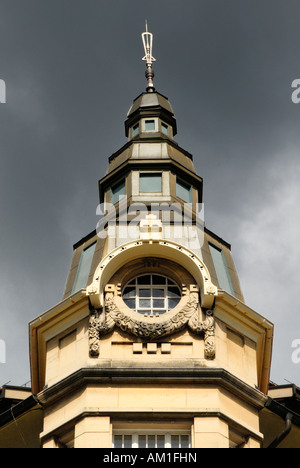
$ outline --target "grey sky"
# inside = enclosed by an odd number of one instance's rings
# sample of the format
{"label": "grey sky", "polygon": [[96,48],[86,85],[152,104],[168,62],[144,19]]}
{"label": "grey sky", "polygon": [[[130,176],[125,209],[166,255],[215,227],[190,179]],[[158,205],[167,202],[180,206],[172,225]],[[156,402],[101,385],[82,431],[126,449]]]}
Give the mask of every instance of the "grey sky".
{"label": "grey sky", "polygon": [[300,76],[300,0],[127,0],[0,0],[0,79],[6,80],[7,104],[0,104],[0,208],[1,218],[0,241],[0,338],[6,342],[6,364],[0,364],[0,385],[8,381],[18,386],[29,380],[28,343],[28,322],[60,302],[72,254],[72,245],[94,229],[97,223],[98,181],[106,173],[108,157],[126,142],[123,123],[133,99],[146,89],[141,36],[146,18],[154,36],[155,80],[156,89],[168,97],[174,109],[178,127],[177,143],[194,155],[195,168],[204,179],[205,218],[207,227],[230,243],[247,304],[276,325],[271,378],[278,383],[285,383],[285,379],[300,385],[300,365],[292,362],[292,341],[300,338],[299,260],[300,256],[299,184],[300,106],[291,102],[291,82]]}

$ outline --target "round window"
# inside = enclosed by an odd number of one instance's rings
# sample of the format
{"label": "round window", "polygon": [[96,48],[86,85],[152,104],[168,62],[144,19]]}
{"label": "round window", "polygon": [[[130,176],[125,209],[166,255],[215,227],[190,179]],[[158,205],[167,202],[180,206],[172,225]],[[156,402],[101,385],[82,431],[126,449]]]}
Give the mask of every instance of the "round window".
{"label": "round window", "polygon": [[181,298],[181,291],[177,284],[169,278],[161,275],[153,274],[139,276],[129,282],[124,288],[122,294],[123,300],[128,307],[141,314],[150,316],[163,314],[177,306]]}

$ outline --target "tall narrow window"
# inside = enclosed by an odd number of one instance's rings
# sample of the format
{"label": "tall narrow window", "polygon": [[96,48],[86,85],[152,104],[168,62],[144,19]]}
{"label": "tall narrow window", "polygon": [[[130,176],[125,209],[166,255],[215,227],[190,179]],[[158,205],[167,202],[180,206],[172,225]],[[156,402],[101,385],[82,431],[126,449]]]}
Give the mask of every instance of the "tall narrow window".
{"label": "tall narrow window", "polygon": [[133,138],[139,134],[139,124],[137,124],[133,126],[132,129],[132,138]]}
{"label": "tall narrow window", "polygon": [[161,193],[162,191],[162,174],[160,173],[140,173],[140,192]]}
{"label": "tall narrow window", "polygon": [[84,288],[86,287],[89,274],[96,245],[96,242],[91,245],[82,251],[78,267],[77,272],[72,291],[72,294],[79,290]]}
{"label": "tall narrow window", "polygon": [[188,203],[192,203],[192,186],[178,179],[176,181],[176,193],[177,197],[181,198],[184,202]]}
{"label": "tall narrow window", "polygon": [[161,129],[162,133],[166,135],[167,136],[169,136],[169,128],[167,124],[166,126],[166,124],[162,122],[161,125]]}
{"label": "tall narrow window", "polygon": [[212,244],[209,243],[210,253],[211,253],[219,284],[220,288],[224,290],[233,295],[234,293],[232,284],[227,264],[224,254],[223,250],[220,249]]}
{"label": "tall narrow window", "polygon": [[122,180],[122,181],[112,187],[111,188],[111,195],[112,203],[114,204],[118,202],[119,202],[120,198],[124,198],[126,196],[126,192],[125,179]]}

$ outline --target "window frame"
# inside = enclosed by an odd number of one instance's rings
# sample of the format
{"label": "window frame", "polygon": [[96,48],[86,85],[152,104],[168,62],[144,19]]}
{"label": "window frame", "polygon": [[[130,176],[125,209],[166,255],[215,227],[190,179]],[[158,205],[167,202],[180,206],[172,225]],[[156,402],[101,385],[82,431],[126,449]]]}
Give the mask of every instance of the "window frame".
{"label": "window frame", "polygon": [[[177,307],[182,297],[182,291],[180,286],[173,279],[168,276],[153,272],[148,274],[140,274],[129,280],[122,289],[122,299],[125,305],[131,310],[137,313],[148,317],[159,316],[163,315]],[[177,302],[175,306],[171,308],[168,307],[170,302],[173,298],[169,293],[170,288],[178,289],[180,296],[176,297]],[[124,291],[130,287],[134,288],[134,294],[124,299]],[[153,280],[153,276],[164,277],[165,283],[154,284]],[[146,276],[151,278],[149,284],[145,283],[139,283],[139,278]],[[140,300],[150,300],[150,307],[140,306]],[[164,300],[164,307],[154,307],[154,301]],[[153,293],[154,290],[163,290],[164,292],[163,296],[155,296]],[[139,294],[140,290],[149,290],[150,294],[143,297]],[[135,300],[135,307],[130,307],[126,301]]]}
{"label": "window frame", "polygon": [[[143,448],[139,446],[139,436],[146,436],[146,445],[148,445],[148,436],[155,436],[155,447],[145,447],[148,448],[166,448],[170,449],[175,448],[191,448],[191,430],[166,430],[148,429],[126,430],[118,429],[113,431],[112,444],[112,448],[119,448],[115,446],[115,436],[122,436],[122,448],[124,448],[124,440],[126,436],[131,436],[131,448]],[[164,447],[157,447],[157,436],[164,436],[165,438]],[[172,436],[179,436],[179,447],[172,447]],[[181,438],[183,436],[188,436],[188,447],[181,447],[182,443]]]}
{"label": "window frame", "polygon": [[[150,117],[142,119],[142,132],[145,133],[158,133],[158,118]],[[146,127],[146,123],[151,121],[152,122],[153,120],[154,124],[154,129],[152,130],[147,130]]]}

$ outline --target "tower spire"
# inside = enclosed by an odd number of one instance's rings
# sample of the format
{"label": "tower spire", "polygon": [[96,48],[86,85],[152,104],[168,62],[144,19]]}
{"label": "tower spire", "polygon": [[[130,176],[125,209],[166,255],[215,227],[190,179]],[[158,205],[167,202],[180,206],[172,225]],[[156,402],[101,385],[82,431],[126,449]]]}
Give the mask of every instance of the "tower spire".
{"label": "tower spire", "polygon": [[147,19],[145,23],[146,27],[146,31],[142,34],[142,38],[145,54],[145,55],[142,60],[147,62],[146,63],[146,67],[147,67],[145,74],[148,84],[146,90],[148,92],[154,92],[155,90],[153,82],[154,74],[153,67],[152,69],[152,64],[156,59],[152,56],[153,34],[149,32],[148,31]]}

